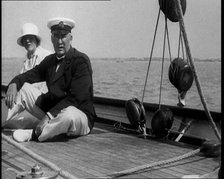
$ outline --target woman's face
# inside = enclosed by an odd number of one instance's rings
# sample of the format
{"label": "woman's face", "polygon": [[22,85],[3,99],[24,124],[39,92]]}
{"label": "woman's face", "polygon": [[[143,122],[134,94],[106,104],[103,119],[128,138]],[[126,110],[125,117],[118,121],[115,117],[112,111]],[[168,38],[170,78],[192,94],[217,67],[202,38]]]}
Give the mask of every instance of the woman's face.
{"label": "woman's face", "polygon": [[34,53],[37,47],[37,42],[38,44],[36,37],[33,35],[27,35],[22,38],[22,43],[25,48],[28,52],[29,53]]}

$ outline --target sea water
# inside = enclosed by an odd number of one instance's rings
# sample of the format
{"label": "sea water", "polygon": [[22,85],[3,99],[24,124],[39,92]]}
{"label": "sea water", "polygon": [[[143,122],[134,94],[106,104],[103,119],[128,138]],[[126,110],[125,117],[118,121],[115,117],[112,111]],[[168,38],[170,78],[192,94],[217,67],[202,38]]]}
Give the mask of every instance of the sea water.
{"label": "sea water", "polygon": [[[164,66],[162,71],[162,60],[152,60],[150,64],[148,76],[147,75],[147,71],[149,62],[148,59],[126,58],[90,58],[93,70],[94,95],[96,96],[105,97],[128,100],[134,97],[149,103],[159,103],[159,98],[161,104],[176,105],[178,101],[177,98],[177,90],[170,82],[168,76],[168,71],[170,62],[167,58],[164,62]],[[216,59],[217,60],[197,60],[194,62],[197,74],[199,78],[201,88],[209,110],[221,112],[221,61]],[[7,84],[14,76],[18,74],[24,60],[20,58],[2,58],[2,84]],[[198,90],[194,81],[192,86],[187,93],[186,98],[186,107],[201,109],[203,108],[198,92]],[[145,80],[146,84],[144,96],[143,95]]]}

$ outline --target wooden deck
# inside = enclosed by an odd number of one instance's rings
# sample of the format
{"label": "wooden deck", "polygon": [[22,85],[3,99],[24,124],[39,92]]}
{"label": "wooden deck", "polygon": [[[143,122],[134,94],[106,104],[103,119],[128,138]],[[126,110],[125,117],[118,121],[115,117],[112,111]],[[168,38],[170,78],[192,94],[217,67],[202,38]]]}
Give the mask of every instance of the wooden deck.
{"label": "wooden deck", "polygon": [[[77,138],[69,139],[62,138],[57,141],[52,141],[41,143],[33,142],[33,141],[21,144],[36,153],[48,160],[54,163],[61,168],[71,173],[78,178],[95,178],[108,176],[109,174],[158,161],[181,155],[192,150],[194,148],[174,145],[164,142],[140,138],[138,136],[124,132],[118,131],[109,125],[97,123],[96,124],[91,134],[87,136]],[[165,166],[150,168],[143,172],[126,176],[128,178],[179,178],[184,175],[197,174],[202,175],[212,171],[219,166],[219,159],[215,158],[206,158],[200,155],[197,155]],[[2,140],[2,151],[7,151],[7,153],[2,155],[2,178],[5,179],[15,178],[15,173],[7,170],[7,168],[13,168],[18,171],[29,170],[34,164],[39,162],[30,158],[30,157],[6,142]],[[49,169],[41,164],[40,164],[45,172],[49,173]]]}
{"label": "wooden deck", "polygon": [[[124,123],[129,123],[125,113],[124,108],[114,107],[96,104],[96,111],[101,122],[96,122],[91,134],[86,136],[75,138],[65,139],[63,135],[55,140],[41,143],[32,141],[20,144],[55,164],[62,169],[72,174],[78,178],[96,178],[107,177],[112,173],[121,171],[163,160],[165,160],[182,155],[193,150],[198,147],[181,143],[175,143],[168,140],[163,140],[145,139],[134,133],[120,130],[115,128],[113,125],[115,120]],[[202,175],[212,171],[220,165],[220,158],[207,158],[200,154],[172,163],[160,166],[152,167],[146,170],[134,174],[121,177],[122,178],[180,178],[184,175]],[[3,140],[2,141],[2,179],[15,179],[16,174],[8,169],[11,168],[18,172],[25,171],[30,171],[30,169],[35,163],[39,164],[47,175],[51,175],[55,173],[46,166],[33,159],[12,145]],[[2,104],[2,119],[4,120],[6,116],[6,108]],[[152,113],[147,112],[147,116],[151,117]],[[6,133],[7,135],[11,137],[11,133]],[[150,126],[149,120],[146,125]],[[109,120],[114,121],[111,123],[107,121]]]}

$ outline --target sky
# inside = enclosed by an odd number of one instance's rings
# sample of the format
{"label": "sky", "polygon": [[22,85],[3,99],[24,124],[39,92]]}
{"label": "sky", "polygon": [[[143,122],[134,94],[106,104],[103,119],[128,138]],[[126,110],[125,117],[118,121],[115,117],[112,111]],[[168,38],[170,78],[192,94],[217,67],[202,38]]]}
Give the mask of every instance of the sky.
{"label": "sky", "polygon": [[[85,53],[90,57],[99,58],[108,58],[117,57],[124,58],[133,57],[142,58],[150,56],[151,49],[159,7],[158,0],[109,0],[107,1],[2,1],[2,57],[21,57],[25,56],[25,49],[16,43],[17,39],[21,34],[21,29],[23,24],[29,22],[36,24],[39,28],[40,34],[42,38],[41,46],[45,48],[53,51],[53,47],[50,38],[50,31],[47,27],[47,23],[50,18],[59,17],[64,17],[71,18],[77,23],[72,32],[73,37],[72,46]],[[184,17],[184,22],[191,51],[192,57],[201,59],[216,58],[221,58],[221,0],[187,0],[187,8]],[[153,51],[153,57],[162,57],[163,38],[164,30],[164,15],[163,12],[160,16],[154,50]],[[177,55],[179,30],[179,23],[168,22],[169,37],[171,46],[171,54],[174,59]],[[165,56],[169,57],[168,50]]]}

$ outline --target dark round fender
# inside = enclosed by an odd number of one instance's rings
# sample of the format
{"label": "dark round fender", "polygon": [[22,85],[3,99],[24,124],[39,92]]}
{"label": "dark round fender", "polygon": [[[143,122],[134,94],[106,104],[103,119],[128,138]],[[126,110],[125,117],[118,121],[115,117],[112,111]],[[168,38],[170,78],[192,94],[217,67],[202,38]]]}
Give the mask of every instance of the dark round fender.
{"label": "dark round fender", "polygon": [[145,110],[143,105],[137,98],[133,98],[129,100],[128,100],[125,105],[126,113],[129,120],[132,126],[136,127],[136,128],[141,124],[145,123],[146,122],[145,115]]}
{"label": "dark round fender", "polygon": [[162,108],[164,109],[158,109],[154,114],[152,118],[151,125],[152,130],[152,134],[154,134],[157,138],[161,138],[167,136],[168,132],[172,126],[174,119],[173,114],[171,110],[167,108]]}
{"label": "dark round fender", "polygon": [[[160,8],[162,11],[170,21],[174,22],[178,22],[180,18],[179,18],[177,10],[177,1],[175,0],[159,0],[159,4]],[[184,15],[186,11],[186,0],[180,0],[183,14]]]}
{"label": "dark round fender", "polygon": [[192,69],[191,68],[188,63],[181,58],[175,58],[171,63],[170,65],[168,74],[170,82],[180,91],[186,91],[190,89],[193,83],[194,78]]}

